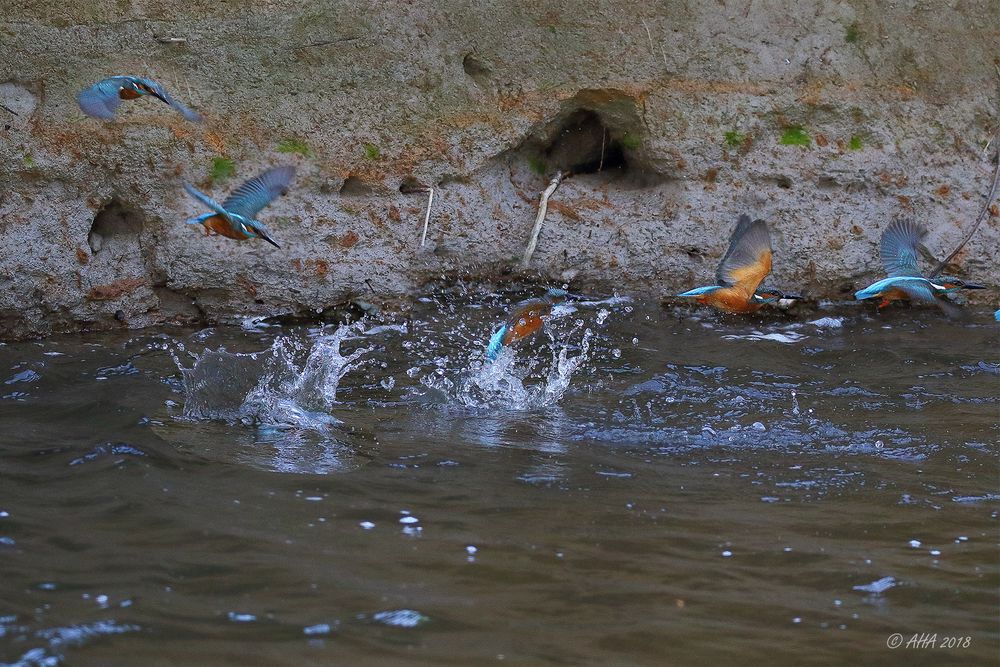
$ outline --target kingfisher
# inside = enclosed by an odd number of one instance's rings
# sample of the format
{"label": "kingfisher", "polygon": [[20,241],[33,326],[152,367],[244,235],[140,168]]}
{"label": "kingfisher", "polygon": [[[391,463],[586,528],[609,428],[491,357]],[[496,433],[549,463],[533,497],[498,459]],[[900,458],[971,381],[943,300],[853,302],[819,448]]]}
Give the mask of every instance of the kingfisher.
{"label": "kingfisher", "polygon": [[295,166],[283,166],[270,169],[240,185],[221,205],[185,181],[184,187],[189,194],[210,208],[213,212],[205,213],[187,221],[187,224],[204,224],[206,236],[215,233],[231,239],[240,240],[259,237],[276,247],[281,248],[272,238],[265,225],[254,218],[260,211],[278,197],[286,193],[295,173]]}
{"label": "kingfisher", "polygon": [[882,263],[889,276],[855,293],[855,299],[862,300],[881,298],[877,308],[882,309],[894,301],[910,301],[925,304],[935,304],[950,316],[961,315],[961,310],[945,296],[961,289],[985,289],[985,286],[949,276],[923,277],[918,268],[918,249],[927,229],[911,220],[900,220],[891,222],[881,236],[879,254]]}
{"label": "kingfisher", "polygon": [[518,344],[539,331],[555,305],[563,300],[568,294],[566,290],[551,287],[542,298],[535,298],[522,301],[514,305],[509,318],[503,325],[492,334],[486,353],[487,360],[495,361],[504,348]]}
{"label": "kingfisher", "polygon": [[699,304],[709,305],[728,313],[743,314],[755,312],[766,304],[772,304],[784,299],[802,299],[799,295],[782,293],[779,289],[761,287],[761,283],[772,270],[772,252],[768,228],[762,219],[752,220],[748,215],[742,214],[731,236],[729,246],[716,271],[716,285],[701,287],[678,294],[678,297],[695,298]]}
{"label": "kingfisher", "polygon": [[202,120],[201,116],[170,96],[160,84],[150,79],[132,76],[114,76],[98,82],[78,94],[78,102],[81,109],[86,115],[102,119],[113,120],[122,100],[129,100],[150,95],[162,101],[181,113],[187,120],[198,122]]}

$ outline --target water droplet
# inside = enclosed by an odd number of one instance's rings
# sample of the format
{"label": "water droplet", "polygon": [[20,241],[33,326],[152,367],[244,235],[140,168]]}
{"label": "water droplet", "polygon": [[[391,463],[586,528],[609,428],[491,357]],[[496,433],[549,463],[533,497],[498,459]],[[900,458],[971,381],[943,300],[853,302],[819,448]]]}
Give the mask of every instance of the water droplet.
{"label": "water droplet", "polygon": [[911,539],[909,542],[909,546],[913,548],[917,548],[921,546],[921,542],[920,541],[915,539]]}
{"label": "water droplet", "polygon": [[732,552],[728,550],[724,550],[721,555],[724,557],[730,557],[734,554]]}
{"label": "water droplet", "polygon": [[616,348],[611,351],[612,356],[616,359],[620,358],[621,356],[621,350],[617,348]]}
{"label": "water droplet", "polygon": [[372,522],[368,521],[363,521],[359,523],[359,526],[365,530],[370,530],[374,528],[376,524]]}

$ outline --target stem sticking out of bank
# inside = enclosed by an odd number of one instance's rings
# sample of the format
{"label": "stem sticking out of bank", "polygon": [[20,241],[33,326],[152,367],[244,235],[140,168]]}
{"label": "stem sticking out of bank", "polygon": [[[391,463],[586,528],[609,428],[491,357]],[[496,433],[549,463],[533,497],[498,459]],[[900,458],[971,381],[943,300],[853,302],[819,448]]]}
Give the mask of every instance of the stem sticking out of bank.
{"label": "stem sticking out of bank", "polygon": [[557,171],[555,175],[550,181],[548,186],[542,193],[540,198],[538,211],[530,239],[522,260],[522,268],[528,268],[532,256],[535,250],[540,232],[546,215],[548,202],[549,199],[561,183],[564,177],[562,171]]}

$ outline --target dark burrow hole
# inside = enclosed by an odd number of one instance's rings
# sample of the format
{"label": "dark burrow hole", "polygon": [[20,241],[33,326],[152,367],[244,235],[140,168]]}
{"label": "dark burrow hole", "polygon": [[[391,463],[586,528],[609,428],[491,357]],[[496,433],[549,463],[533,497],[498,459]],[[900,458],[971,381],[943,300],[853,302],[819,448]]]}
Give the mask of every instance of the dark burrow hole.
{"label": "dark burrow hole", "polygon": [[527,139],[518,150],[528,167],[538,175],[550,179],[558,170],[569,177],[597,177],[624,187],[641,188],[652,186],[663,180],[648,158],[643,142],[644,134],[635,99],[622,91],[606,89],[582,91],[564,103],[562,112],[546,125]]}
{"label": "dark burrow hole", "polygon": [[340,195],[345,196],[363,196],[372,194],[372,187],[357,176],[351,175],[344,182],[339,191]]}
{"label": "dark burrow hole", "polygon": [[485,86],[492,74],[491,70],[487,65],[470,53],[465,56],[463,60],[463,66],[464,72],[480,86]]}
{"label": "dark burrow hole", "polygon": [[88,243],[93,254],[99,253],[109,239],[125,236],[139,236],[143,230],[143,223],[141,214],[125,206],[118,199],[113,198],[97,212],[88,235]]}

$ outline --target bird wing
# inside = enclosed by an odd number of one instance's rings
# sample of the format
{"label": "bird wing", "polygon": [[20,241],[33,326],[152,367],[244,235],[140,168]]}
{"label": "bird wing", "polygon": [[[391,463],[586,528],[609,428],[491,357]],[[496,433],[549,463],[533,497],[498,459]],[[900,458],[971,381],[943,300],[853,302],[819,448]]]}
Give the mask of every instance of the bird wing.
{"label": "bird wing", "polygon": [[110,120],[115,118],[115,114],[122,101],[119,95],[119,90],[122,84],[122,77],[112,77],[98,82],[78,94],[78,103],[82,111],[89,116]]}
{"label": "bird wing", "polygon": [[910,220],[895,220],[886,228],[881,237],[879,254],[884,267],[890,277],[920,277],[921,274],[917,266],[917,258],[918,247],[926,231],[923,227]]}
{"label": "bird wing", "polygon": [[678,297],[695,297],[700,296],[722,289],[720,286],[706,286],[692,289],[676,295]]}
{"label": "bird wing", "polygon": [[229,211],[214,200],[198,190],[189,183],[185,182],[183,185],[188,194],[195,198],[228,220],[233,221]]}
{"label": "bird wing", "polygon": [[772,270],[772,252],[767,224],[761,219],[751,221],[748,215],[741,215],[731,238],[729,247],[716,272],[716,278],[719,285],[737,287],[749,297]]}
{"label": "bird wing", "polygon": [[179,112],[188,120],[199,123],[202,119],[200,115],[172,97],[159,83],[151,79],[135,77],[136,81],[152,90],[167,104]]}
{"label": "bird wing", "polygon": [[506,324],[492,334],[489,344],[487,348],[486,357],[488,360],[493,361],[499,356],[504,346],[503,339],[507,331]]}
{"label": "bird wing", "polygon": [[223,202],[222,207],[231,212],[253,219],[266,206],[279,196],[286,192],[295,173],[295,168],[291,166],[284,166],[271,169],[242,184]]}

